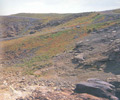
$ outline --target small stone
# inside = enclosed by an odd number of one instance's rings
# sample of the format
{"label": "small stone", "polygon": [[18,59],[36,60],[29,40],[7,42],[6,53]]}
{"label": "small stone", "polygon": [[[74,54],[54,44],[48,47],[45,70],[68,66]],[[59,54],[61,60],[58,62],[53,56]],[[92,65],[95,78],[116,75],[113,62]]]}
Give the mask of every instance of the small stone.
{"label": "small stone", "polygon": [[3,83],[6,87],[8,84],[5,80]]}
{"label": "small stone", "polygon": [[115,29],[114,31],[111,32],[116,33]]}

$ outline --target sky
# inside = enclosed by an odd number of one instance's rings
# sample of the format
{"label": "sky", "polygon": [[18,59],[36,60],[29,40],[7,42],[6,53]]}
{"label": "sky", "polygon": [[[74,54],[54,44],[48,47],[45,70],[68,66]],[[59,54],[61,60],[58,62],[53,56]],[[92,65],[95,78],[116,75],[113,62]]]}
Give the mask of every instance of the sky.
{"label": "sky", "polygon": [[0,15],[7,15],[19,13],[79,13],[83,12],[98,11],[108,10],[113,9],[120,8],[120,0],[0,0]]}

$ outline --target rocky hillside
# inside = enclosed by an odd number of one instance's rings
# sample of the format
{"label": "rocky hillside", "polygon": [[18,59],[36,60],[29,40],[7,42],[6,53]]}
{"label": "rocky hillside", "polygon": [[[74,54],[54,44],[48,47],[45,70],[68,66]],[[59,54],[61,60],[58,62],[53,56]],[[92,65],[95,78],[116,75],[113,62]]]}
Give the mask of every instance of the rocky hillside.
{"label": "rocky hillside", "polygon": [[[4,49],[3,51],[4,59],[3,64],[11,63],[16,63],[20,62],[24,58],[29,58],[32,60],[34,56],[35,60],[41,58],[39,57],[44,56],[44,58],[50,58],[58,54],[71,49],[74,48],[74,44],[82,38],[88,35],[92,32],[95,32],[111,26],[117,24],[119,24],[120,20],[120,14],[115,12],[110,11],[111,12],[96,12],[77,14],[37,14],[18,14],[10,16],[7,16],[1,17],[1,22],[2,32],[0,41],[3,41],[0,43],[4,44],[2,48]],[[8,40],[10,41],[5,41]]]}
{"label": "rocky hillside", "polygon": [[120,98],[120,61],[120,16],[119,9],[114,10],[99,12],[95,12],[75,14],[19,14],[8,16],[1,16],[0,19],[0,56],[0,100],[119,100]]}
{"label": "rocky hillside", "polygon": [[74,50],[75,59],[74,57],[73,62],[73,63],[77,63],[79,65],[75,68],[80,68],[78,67],[85,68],[92,68],[90,67],[97,68],[99,70],[103,70],[107,72],[113,72],[115,74],[119,74],[120,72],[119,68],[120,64],[120,46],[120,24],[116,24],[112,26],[111,26],[95,32],[92,32],[90,35],[79,42],[77,44]]}

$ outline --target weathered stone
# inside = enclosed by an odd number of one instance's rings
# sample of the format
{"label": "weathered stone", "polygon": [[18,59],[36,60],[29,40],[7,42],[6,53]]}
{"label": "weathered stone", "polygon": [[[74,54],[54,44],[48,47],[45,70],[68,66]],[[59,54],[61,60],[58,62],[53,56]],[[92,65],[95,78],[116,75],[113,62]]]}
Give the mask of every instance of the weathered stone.
{"label": "weathered stone", "polygon": [[74,59],[81,60],[83,61],[84,59],[84,54],[82,53],[74,57]]}

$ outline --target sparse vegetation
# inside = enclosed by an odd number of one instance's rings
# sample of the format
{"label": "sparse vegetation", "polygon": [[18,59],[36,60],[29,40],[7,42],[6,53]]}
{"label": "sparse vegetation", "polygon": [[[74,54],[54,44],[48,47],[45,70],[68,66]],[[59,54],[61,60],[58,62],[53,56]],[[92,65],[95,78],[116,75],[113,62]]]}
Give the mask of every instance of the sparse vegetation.
{"label": "sparse vegetation", "polygon": [[[8,17],[7,23],[8,22],[9,23],[13,21],[17,23],[22,22],[26,23],[27,26],[22,27],[20,30],[23,36],[24,33],[25,34],[28,36],[25,36],[11,40],[0,42],[3,44],[4,54],[5,59],[9,60],[13,60],[17,58],[19,60],[24,60],[25,58],[24,64],[24,66],[33,66],[31,65],[35,62],[38,62],[44,59],[45,60],[49,59],[55,55],[70,49],[73,48],[75,42],[79,40],[81,40],[79,39],[88,35],[87,33],[90,33],[94,31],[94,32],[103,28],[108,27],[117,23],[120,22],[120,20],[119,19],[113,20],[107,20],[106,19],[107,17],[106,15],[95,12],[94,13],[78,14],[78,16],[77,18],[75,14],[61,14],[63,15],[55,14],[22,14],[12,15],[12,17]],[[45,26],[53,22],[58,22],[57,20],[61,21],[60,24],[53,27],[54,26]],[[38,27],[40,28],[40,32],[38,28],[37,30],[34,30],[34,27]],[[27,35],[28,32],[31,35]],[[29,57],[28,61],[26,58]],[[67,20],[67,16],[68,18],[70,20]],[[79,26],[79,28],[75,28],[78,26]],[[39,20],[39,18],[41,19],[43,20]],[[105,20],[106,21],[103,22],[103,20]],[[71,18],[71,19],[69,18],[70,16]]]}
{"label": "sparse vegetation", "polygon": [[[117,10],[109,11],[72,14],[26,14],[24,13],[1,17],[0,22],[2,24],[0,32],[0,40],[0,76],[2,76],[0,79],[1,80],[0,84],[0,94],[4,91],[11,95],[11,93],[8,92],[12,90],[12,96],[16,96],[16,93],[21,94],[25,93],[30,95],[26,97],[26,99],[37,98],[34,96],[41,97],[42,92],[45,94],[44,98],[55,100],[59,100],[59,98],[63,98],[64,94],[65,100],[69,100],[69,96],[71,100],[75,99],[77,100],[81,98],[80,94],[71,95],[73,92],[73,88],[77,82],[84,81],[90,78],[99,78],[105,81],[110,81],[115,79],[115,82],[120,80],[119,75],[120,71],[118,70],[120,65],[119,61],[120,61],[119,53],[120,51],[119,46],[120,48],[120,34],[119,36],[120,28],[120,18],[119,9]],[[88,96],[88,98],[105,100],[104,98],[94,97],[86,94],[81,97],[82,98]],[[40,92],[36,91],[40,89]],[[119,91],[116,92],[119,94]],[[21,100],[21,98],[17,100]],[[32,94],[28,93],[34,93]]]}

